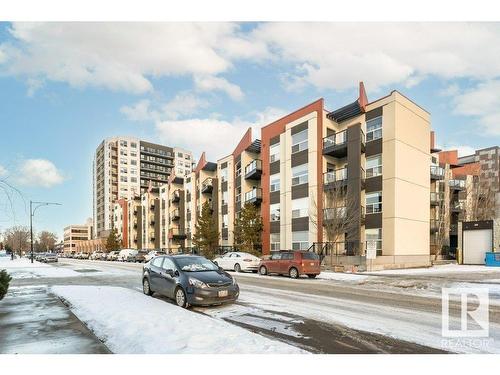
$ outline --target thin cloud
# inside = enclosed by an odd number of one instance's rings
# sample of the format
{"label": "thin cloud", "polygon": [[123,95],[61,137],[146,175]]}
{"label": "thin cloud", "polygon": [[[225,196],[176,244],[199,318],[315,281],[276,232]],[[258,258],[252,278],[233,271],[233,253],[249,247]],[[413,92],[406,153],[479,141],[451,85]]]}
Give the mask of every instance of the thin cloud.
{"label": "thin cloud", "polygon": [[15,181],[19,184],[24,186],[49,188],[62,183],[65,179],[62,174],[51,161],[43,159],[27,159],[22,162],[20,167],[18,176],[15,177]]}

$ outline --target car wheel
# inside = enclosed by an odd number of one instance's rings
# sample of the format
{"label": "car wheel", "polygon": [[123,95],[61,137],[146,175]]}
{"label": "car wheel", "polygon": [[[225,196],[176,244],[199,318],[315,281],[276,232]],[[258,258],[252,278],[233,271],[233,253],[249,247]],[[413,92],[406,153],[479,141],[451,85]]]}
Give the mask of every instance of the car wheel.
{"label": "car wheel", "polygon": [[241,272],[241,267],[237,262],[234,267],[234,271],[237,272]]}
{"label": "car wheel", "polygon": [[307,276],[310,278],[316,278],[317,275],[315,274],[308,274]]}
{"label": "car wheel", "polygon": [[289,274],[290,278],[294,279],[298,278],[299,274],[298,270],[294,267],[292,267],[291,269],[290,267]]}
{"label": "car wheel", "polygon": [[259,269],[259,273],[262,275],[267,275],[267,268],[265,266],[261,266]]}
{"label": "car wheel", "polygon": [[186,295],[184,291],[181,287],[177,287],[177,288],[175,291],[175,301],[178,306],[184,308],[186,308],[188,304],[187,305],[187,300]]}
{"label": "car wheel", "polygon": [[143,293],[146,295],[150,296],[154,293],[153,292],[150,287],[149,280],[146,278],[144,278],[143,281]]}

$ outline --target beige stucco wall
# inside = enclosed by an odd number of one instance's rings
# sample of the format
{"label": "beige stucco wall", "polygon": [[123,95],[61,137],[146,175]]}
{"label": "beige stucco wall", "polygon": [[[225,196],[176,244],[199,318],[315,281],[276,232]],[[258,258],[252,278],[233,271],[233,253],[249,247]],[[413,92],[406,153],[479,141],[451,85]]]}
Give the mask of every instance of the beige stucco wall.
{"label": "beige stucco wall", "polygon": [[383,180],[382,203],[382,255],[429,255],[429,243],[430,239],[429,226],[430,213],[429,208],[430,179],[429,175],[430,159],[430,120],[427,113],[397,92],[393,92],[383,108],[383,131],[382,175]]}

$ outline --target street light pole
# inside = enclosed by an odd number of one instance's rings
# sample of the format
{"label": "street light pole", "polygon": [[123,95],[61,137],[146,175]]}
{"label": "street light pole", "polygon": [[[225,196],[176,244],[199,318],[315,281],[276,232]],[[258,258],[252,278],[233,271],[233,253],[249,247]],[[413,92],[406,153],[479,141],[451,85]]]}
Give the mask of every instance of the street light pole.
{"label": "street light pole", "polygon": [[[60,203],[46,202],[41,202],[31,201],[30,199],[30,232],[31,252],[31,263],[35,262],[34,261],[34,253],[33,234],[33,230],[32,223],[35,212],[38,208],[42,206],[55,205],[61,205]],[[33,204],[36,204],[35,208],[33,210]]]}

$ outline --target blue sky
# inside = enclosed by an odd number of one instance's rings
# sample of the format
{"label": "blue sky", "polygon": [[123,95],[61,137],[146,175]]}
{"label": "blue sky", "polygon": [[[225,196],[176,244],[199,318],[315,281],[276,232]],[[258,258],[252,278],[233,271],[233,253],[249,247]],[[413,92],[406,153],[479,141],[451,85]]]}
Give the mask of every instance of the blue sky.
{"label": "blue sky", "polygon": [[[93,151],[103,138],[115,135],[132,135],[155,142],[191,149],[197,158],[204,149],[212,161],[230,152],[246,129],[251,126],[257,129],[284,114],[324,96],[327,108],[333,110],[356,99],[358,82],[364,81],[370,101],[397,89],[428,110],[441,147],[458,148],[461,153],[498,144],[500,135],[500,26],[496,24],[293,24],[228,24],[20,24],[0,23],[0,178],[19,189],[21,195],[13,193],[13,208],[5,194],[0,192],[0,231],[12,225],[29,223],[25,203],[28,199],[60,202],[63,206],[42,208],[36,215],[35,229],[48,229],[61,235],[64,225],[83,222],[92,212],[91,166]],[[216,143],[210,135],[215,129],[220,136]]]}

